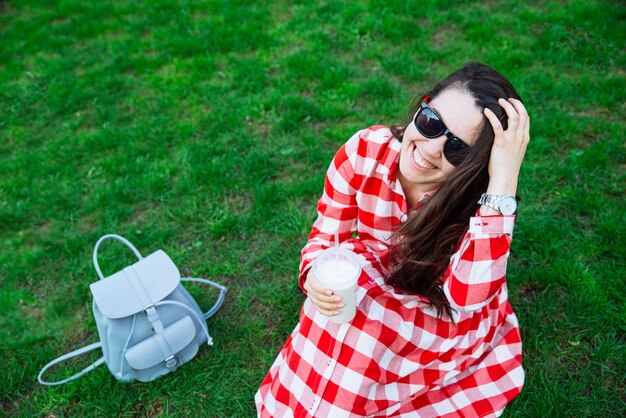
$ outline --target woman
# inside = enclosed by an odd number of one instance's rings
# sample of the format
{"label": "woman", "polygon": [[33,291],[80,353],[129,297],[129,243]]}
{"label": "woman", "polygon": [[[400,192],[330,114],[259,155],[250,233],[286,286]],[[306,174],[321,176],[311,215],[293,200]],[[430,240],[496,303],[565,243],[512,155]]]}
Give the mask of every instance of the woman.
{"label": "woman", "polygon": [[[398,129],[377,126],[358,132],[338,151],[328,171],[323,194],[318,203],[318,215],[302,253],[299,282],[307,296],[298,323],[255,395],[259,416],[335,417],[354,416],[452,417],[499,416],[510,401],[521,392],[525,375],[521,364],[521,342],[518,321],[508,301],[505,274],[515,217],[518,174],[529,139],[529,116],[513,87],[500,73],[482,64],[469,63],[436,85],[412,110],[410,121]],[[337,229],[341,246],[359,255],[363,267],[357,291],[357,314],[350,323],[334,324],[327,317],[338,314],[343,306],[339,297],[321,286],[310,273],[311,263],[322,250],[331,246]]]}

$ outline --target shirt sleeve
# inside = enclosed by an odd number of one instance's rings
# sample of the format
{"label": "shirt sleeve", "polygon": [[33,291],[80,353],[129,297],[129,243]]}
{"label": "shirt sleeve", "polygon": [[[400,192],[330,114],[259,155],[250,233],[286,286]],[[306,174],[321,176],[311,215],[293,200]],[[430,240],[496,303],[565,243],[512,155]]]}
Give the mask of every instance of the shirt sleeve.
{"label": "shirt sleeve", "polygon": [[506,279],[506,269],[510,248],[515,220],[515,216],[496,215],[492,216],[481,216],[479,211],[476,216],[470,219],[470,226],[461,243],[458,250],[453,256],[444,276],[443,289],[453,309],[468,312],[476,311],[488,304],[504,283]]}
{"label": "shirt sleeve", "polygon": [[334,235],[338,230],[340,243],[349,238],[356,229],[357,225],[358,210],[356,196],[358,177],[355,173],[358,156],[357,152],[359,147],[361,130],[347,141],[338,151],[334,157],[328,169],[325,181],[323,193],[317,203],[317,218],[308,237],[308,241],[301,252],[299,282],[300,286],[304,292],[304,283],[312,262],[322,251],[334,244]]}

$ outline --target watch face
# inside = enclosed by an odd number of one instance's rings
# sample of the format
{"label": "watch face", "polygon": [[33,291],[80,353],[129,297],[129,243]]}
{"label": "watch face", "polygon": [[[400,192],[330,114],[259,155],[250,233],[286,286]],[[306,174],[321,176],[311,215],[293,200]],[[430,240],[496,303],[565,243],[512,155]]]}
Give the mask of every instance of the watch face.
{"label": "watch face", "polygon": [[504,215],[514,215],[517,209],[517,202],[514,197],[510,196],[506,196],[508,197],[503,198],[501,202],[500,203],[500,212]]}

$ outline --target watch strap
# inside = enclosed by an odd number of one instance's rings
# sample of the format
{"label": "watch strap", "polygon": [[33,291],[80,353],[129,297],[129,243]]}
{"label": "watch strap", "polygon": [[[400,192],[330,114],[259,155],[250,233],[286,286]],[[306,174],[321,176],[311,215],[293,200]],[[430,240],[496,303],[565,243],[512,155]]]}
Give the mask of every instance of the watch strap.
{"label": "watch strap", "polygon": [[500,205],[503,199],[507,197],[511,197],[515,199],[515,196],[511,195],[494,195],[486,193],[483,193],[477,203],[492,208],[502,214],[501,208],[500,210]]}

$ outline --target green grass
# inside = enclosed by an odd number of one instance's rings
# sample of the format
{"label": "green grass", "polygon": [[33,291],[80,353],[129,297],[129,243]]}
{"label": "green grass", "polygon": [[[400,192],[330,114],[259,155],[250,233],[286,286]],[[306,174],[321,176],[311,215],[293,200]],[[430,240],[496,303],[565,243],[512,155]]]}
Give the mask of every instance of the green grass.
{"label": "green grass", "polygon": [[[509,267],[510,299],[521,323],[527,379],[523,392],[506,410],[505,417],[618,417],[626,415],[626,222],[624,196],[626,153],[624,141],[626,7],[618,1],[513,1],[479,2],[374,0],[368,1],[148,1],[32,1],[0,1],[0,355],[1,415],[42,416],[254,416],[253,394],[294,325],[303,299],[296,282],[299,253],[315,215],[314,207],[329,161],[340,144],[361,127],[401,121],[413,96],[470,59],[493,65],[510,78],[527,104],[532,120],[532,136],[520,182],[521,205]],[[76,382],[50,389],[35,382],[38,371],[48,360],[96,339],[88,285],[96,279],[90,255],[97,238],[110,231],[124,235],[146,254],[163,247],[187,275],[211,278],[229,287],[226,304],[208,324],[216,343],[175,373],[148,384],[119,384],[103,367]],[[133,260],[131,255],[111,245],[103,247],[102,270],[113,271]],[[194,286],[193,292],[205,306],[215,297]],[[87,358],[54,371],[60,377],[87,362]]]}

